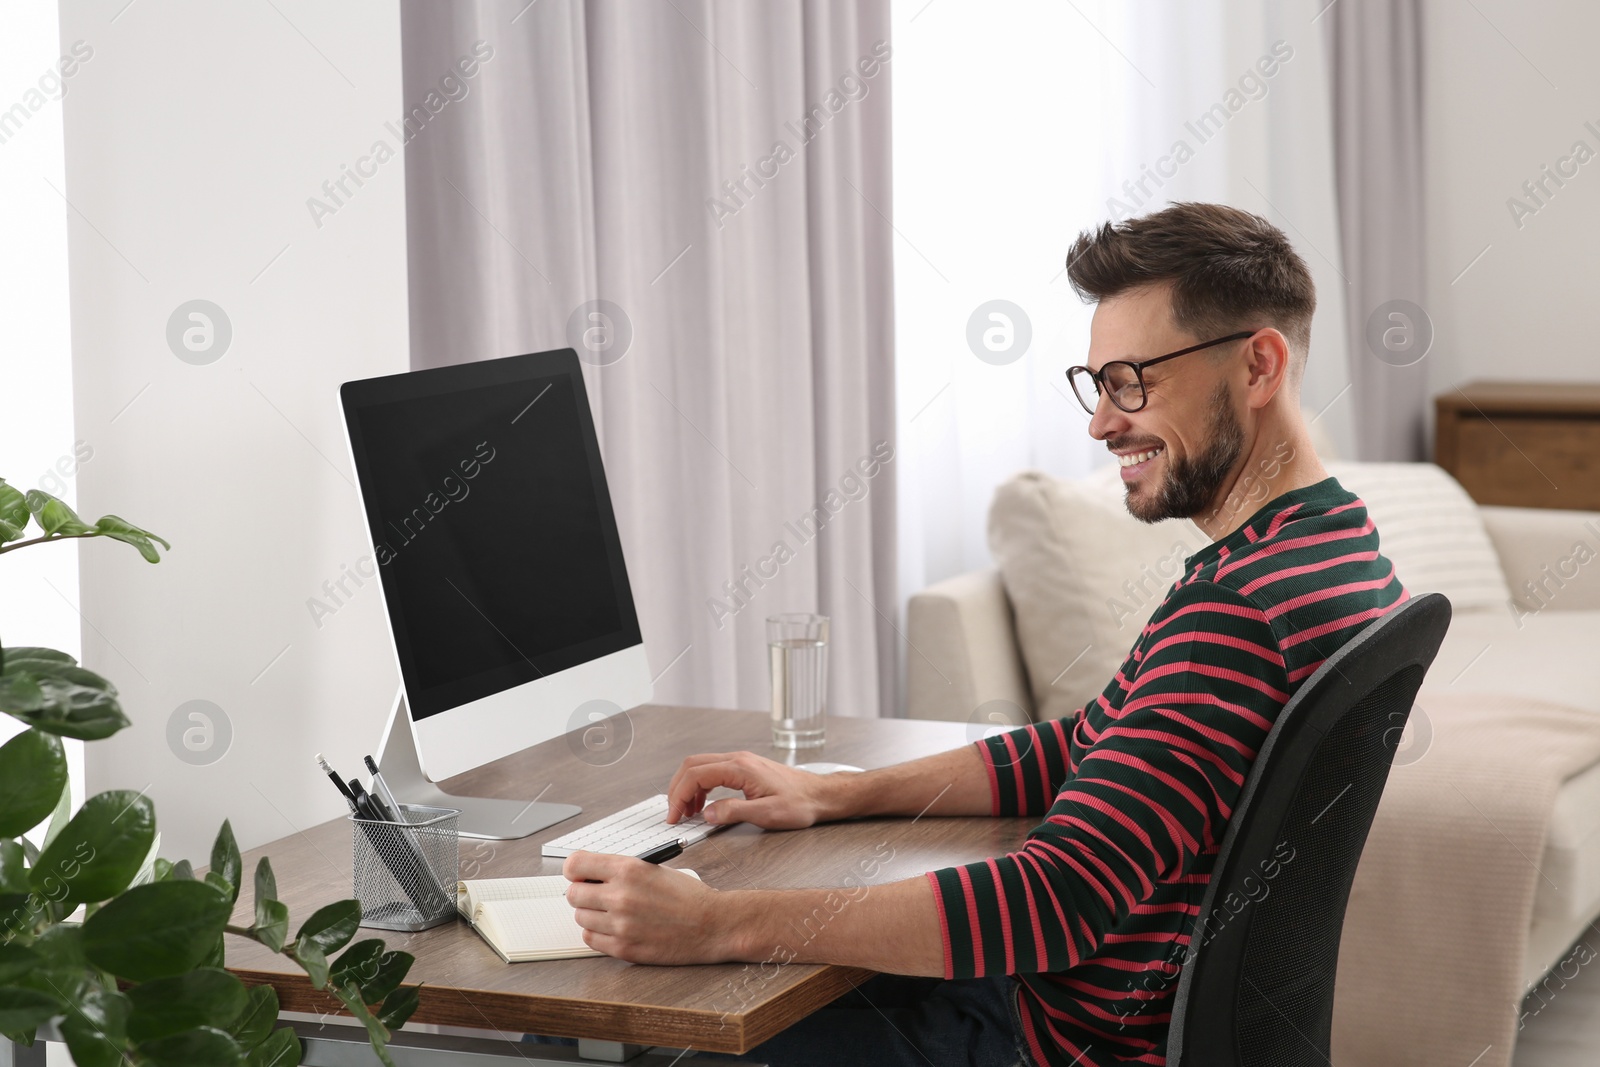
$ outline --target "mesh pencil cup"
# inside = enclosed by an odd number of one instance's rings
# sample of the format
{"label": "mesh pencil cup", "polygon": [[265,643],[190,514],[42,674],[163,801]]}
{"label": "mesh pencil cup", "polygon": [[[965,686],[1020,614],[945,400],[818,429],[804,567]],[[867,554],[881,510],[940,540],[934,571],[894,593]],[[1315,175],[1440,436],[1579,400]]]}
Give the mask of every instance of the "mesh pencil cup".
{"label": "mesh pencil cup", "polygon": [[404,824],[350,816],[353,845],[353,894],[361,906],[363,927],[399,931],[418,931],[450,921],[456,915],[455,892],[459,868],[458,809],[401,804],[400,811]]}

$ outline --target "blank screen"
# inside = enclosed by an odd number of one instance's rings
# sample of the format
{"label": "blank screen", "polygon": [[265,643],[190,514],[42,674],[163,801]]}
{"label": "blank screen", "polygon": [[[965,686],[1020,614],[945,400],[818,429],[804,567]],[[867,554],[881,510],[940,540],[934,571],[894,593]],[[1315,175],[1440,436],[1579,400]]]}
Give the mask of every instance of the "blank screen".
{"label": "blank screen", "polygon": [[359,441],[357,463],[412,713],[418,719],[639,643],[639,633],[599,458],[573,373],[365,405],[353,411]]}

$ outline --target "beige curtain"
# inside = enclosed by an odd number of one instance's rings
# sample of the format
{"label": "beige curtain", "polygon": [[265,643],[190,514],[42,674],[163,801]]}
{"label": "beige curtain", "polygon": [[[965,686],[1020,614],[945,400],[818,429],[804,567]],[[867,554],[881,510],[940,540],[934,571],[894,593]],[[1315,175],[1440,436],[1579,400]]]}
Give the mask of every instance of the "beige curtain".
{"label": "beige curtain", "polygon": [[1357,459],[1413,462],[1428,455],[1423,430],[1429,398],[1427,353],[1434,331],[1425,306],[1421,22],[1419,0],[1345,0],[1329,8],[1323,23],[1329,46],[1341,253],[1349,283],[1347,321]]}
{"label": "beige curtain", "polygon": [[763,709],[768,703],[764,617],[779,611],[820,611],[831,616],[830,712],[851,715],[895,714],[894,443],[888,0],[819,2],[483,0],[405,4],[403,14],[412,365],[419,368],[573,345],[582,357],[659,701]]}

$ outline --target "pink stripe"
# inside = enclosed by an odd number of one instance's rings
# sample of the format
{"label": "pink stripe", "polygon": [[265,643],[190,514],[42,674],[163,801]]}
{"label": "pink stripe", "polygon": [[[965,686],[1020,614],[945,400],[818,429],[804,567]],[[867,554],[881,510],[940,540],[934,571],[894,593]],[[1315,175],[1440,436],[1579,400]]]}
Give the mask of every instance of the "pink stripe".
{"label": "pink stripe", "polygon": [[1142,633],[1146,636],[1153,635],[1177,620],[1187,615],[1198,612],[1208,612],[1224,614],[1253,619],[1270,626],[1264,612],[1252,605],[1238,605],[1219,600],[1186,605],[1167,616],[1159,622],[1148,625]]}
{"label": "pink stripe", "polygon": [[1215,576],[1219,579],[1247,564],[1258,563],[1267,558],[1302,547],[1309,547],[1334,541],[1367,536],[1375,533],[1375,529],[1369,517],[1361,528],[1351,527],[1276,541],[1234,562],[1218,568]]}
{"label": "pink stripe", "polygon": [[[1063,815],[1051,817],[1047,822],[1053,825],[1078,828],[1092,835],[1114,853],[1116,857],[1140,877],[1140,897],[1154,892],[1154,884],[1145,876],[1140,864],[1134,860],[1115,842],[1109,839],[1090,823],[1078,816]],[[1041,837],[1033,840],[1044,847],[1050,847],[1047,840]],[[1130,905],[1136,895],[1130,893]],[[1105,866],[1097,855],[1095,861]],[[1108,907],[1113,905],[1107,900]],[[1084,847],[1080,841],[1079,847]],[[1086,854],[1092,854],[1086,849]]]}
{"label": "pink stripe", "polygon": [[999,908],[1005,965],[1004,974],[1014,974],[1016,970],[1012,929],[1007,891],[1002,882],[1000,872],[995,859],[990,858],[985,861],[991,873],[994,895]]}
{"label": "pink stripe", "polygon": [[[1116,912],[1116,902],[1105,884],[1074,858],[1058,847],[1045,841],[1034,839],[1025,844],[1023,851],[1032,854],[1036,848],[1042,849],[1052,854],[1060,863],[1065,864],[1081,875],[1084,881],[1101,899],[1108,911]],[[1104,868],[1103,862],[1086,850],[1084,856]],[[1112,878],[1113,884],[1117,880]]]}
{"label": "pink stripe", "polygon": [[1279,511],[1269,523],[1263,535],[1267,540],[1275,537],[1285,522],[1302,509],[1303,504],[1296,503]]}
{"label": "pink stripe", "polygon": [[1203,642],[1232,648],[1250,653],[1265,661],[1283,666],[1283,658],[1276,649],[1234,635],[1213,631],[1193,630],[1163,638],[1146,651],[1146,656],[1153,656],[1162,649],[1186,642]]}
{"label": "pink stripe", "polygon": [[967,868],[961,866],[956,869],[966,902],[974,963],[974,977],[983,977],[985,973],[985,960],[983,949],[982,935],[976,902]]}
{"label": "pink stripe", "polygon": [[[1149,682],[1172,675],[1198,674],[1234,682],[1259,691],[1281,704],[1287,701],[1289,695],[1263,680],[1237,670],[1189,660],[1171,662],[1141,672],[1129,696],[1141,689]],[[1282,670],[1284,664],[1280,661],[1272,664]],[[1124,705],[1124,715],[1128,708]]]}
{"label": "pink stripe", "polygon": [[1380,578],[1365,581],[1351,582],[1319,589],[1279,602],[1266,611],[1269,618],[1275,618],[1287,612],[1306,605],[1358,592],[1383,588],[1394,580],[1395,571],[1392,562],[1387,574]]}
{"label": "pink stripe", "polygon": [[[1042,926],[1039,920],[1039,914],[1031,884],[1026,872],[1021,869],[1021,864],[1013,861],[1023,887],[1026,904],[1026,914],[1031,917],[1033,930],[1035,955],[1033,970],[1043,970],[1049,967]],[[1048,882],[1044,886],[1048,891]]]}
{"label": "pink stripe", "polygon": [[1352,562],[1369,562],[1375,560],[1379,554],[1377,548],[1330,558],[1312,563],[1285,568],[1261,576],[1252,580],[1239,588],[1241,595],[1249,596],[1265,585],[1291,577],[1318,572]]}
{"label": "pink stripe", "polygon": [[[1015,855],[1029,863],[1039,877],[1041,883],[1048,895],[1057,919],[1057,925],[1067,946],[1069,968],[1077,966],[1079,959],[1063,909],[1048,874],[1038,858],[1024,849]],[[1038,927],[1036,914],[1036,923],[1040,969],[1046,966],[1047,956],[1042,933],[1042,928]]]}
{"label": "pink stripe", "polygon": [[1153,705],[1174,704],[1202,704],[1227,710],[1263,730],[1271,729],[1271,722],[1247,707],[1231,702],[1218,699],[1211,693],[1178,693],[1166,692],[1149,695],[1129,704],[1124,710],[1127,714]]}
{"label": "pink stripe", "polygon": [[1282,642],[1285,649],[1324,635],[1367,621],[1385,614],[1389,609],[1385,607],[1376,607],[1327,622],[1290,635]]}
{"label": "pink stripe", "polygon": [[935,872],[929,871],[926,876],[932,889],[938,917],[938,922],[942,939],[944,964],[944,976],[946,980],[954,980],[954,964],[949,924],[944,906],[942,890],[937,879]]}

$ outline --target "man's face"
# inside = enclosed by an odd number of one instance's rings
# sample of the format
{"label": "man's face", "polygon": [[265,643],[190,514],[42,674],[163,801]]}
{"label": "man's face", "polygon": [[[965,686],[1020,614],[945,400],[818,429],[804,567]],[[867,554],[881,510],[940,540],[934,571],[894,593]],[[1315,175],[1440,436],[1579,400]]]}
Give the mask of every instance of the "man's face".
{"label": "man's face", "polygon": [[[1242,452],[1245,440],[1227,375],[1242,341],[1165,362],[1143,372],[1148,401],[1139,412],[1123,412],[1102,395],[1090,424],[1090,434],[1119,458],[1129,512],[1148,524],[1175,517],[1193,517],[1212,510]],[[1167,285],[1143,287],[1099,302],[1092,321],[1088,366],[1097,370],[1109,360],[1147,360],[1210,339],[1193,337],[1172,324]]]}

